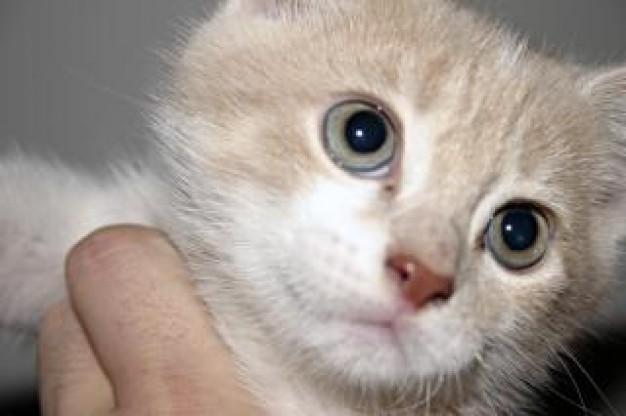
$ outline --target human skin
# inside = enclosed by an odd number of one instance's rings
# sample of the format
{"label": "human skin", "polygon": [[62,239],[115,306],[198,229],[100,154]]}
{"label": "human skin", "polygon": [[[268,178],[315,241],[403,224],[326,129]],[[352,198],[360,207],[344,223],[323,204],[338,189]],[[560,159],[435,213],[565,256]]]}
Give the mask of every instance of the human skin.
{"label": "human skin", "polygon": [[203,303],[195,295],[184,264],[177,252],[159,231],[133,226],[116,226],[97,231],[78,243],[67,258],[66,275],[68,299],[51,309],[42,321],[39,348],[40,396],[43,414],[47,416],[166,415],[222,415],[255,416],[261,414],[248,393],[237,383],[235,367],[228,351],[212,328],[210,318]]}

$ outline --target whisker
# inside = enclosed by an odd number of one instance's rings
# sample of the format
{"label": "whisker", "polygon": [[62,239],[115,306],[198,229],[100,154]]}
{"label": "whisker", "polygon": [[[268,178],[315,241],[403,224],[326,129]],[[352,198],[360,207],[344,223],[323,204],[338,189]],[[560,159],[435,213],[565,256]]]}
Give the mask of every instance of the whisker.
{"label": "whisker", "polygon": [[[484,396],[487,403],[493,414],[493,416],[498,416],[498,413],[495,405],[492,398],[489,395],[485,394]],[[480,351],[475,354],[475,361],[479,366],[484,367],[485,367],[485,363],[481,353]]]}
{"label": "whisker", "polygon": [[458,402],[461,403],[464,397],[464,389],[463,382],[461,379],[461,375],[459,372],[455,372],[455,380],[457,399]]}
{"label": "whisker", "polygon": [[[582,411],[586,414],[592,416],[600,416],[600,413],[594,410],[587,407],[584,402],[578,403],[573,400],[565,395],[550,384],[547,384],[543,387],[545,388],[557,397],[562,400],[566,403],[571,405],[577,408]],[[534,360],[518,349],[516,349],[517,354],[527,362],[534,364]],[[548,345],[548,348],[553,351],[554,354],[558,356],[557,351],[550,345]]]}
{"label": "whisker", "polygon": [[571,381],[573,386],[575,390],[581,405],[584,411],[587,413],[587,410],[584,409],[588,409],[581,390],[578,384],[572,374],[567,365],[563,360],[558,353],[554,352],[558,360]]}
{"label": "whisker", "polygon": [[563,354],[565,354],[576,366],[589,382],[597,393],[599,397],[608,408],[609,411],[616,416],[620,416],[620,414],[615,408],[604,392],[602,390],[597,383],[589,373],[584,367],[574,356],[567,348],[562,348]]}
{"label": "whisker", "polygon": [[146,104],[139,99],[105,85],[97,81],[91,77],[70,66],[63,66],[62,71],[68,75],[83,82],[93,88],[136,107],[143,108]]}
{"label": "whisker", "polygon": [[559,391],[555,388],[551,386],[545,386],[546,389],[550,391],[550,393],[557,397],[559,399],[568,404],[577,408],[585,413],[585,415],[594,416],[602,416],[602,414],[597,411],[582,405],[576,402],[569,397]]}
{"label": "whisker", "polygon": [[430,416],[431,398],[431,385],[430,381],[429,381],[426,386],[426,410],[425,414],[426,416]]}

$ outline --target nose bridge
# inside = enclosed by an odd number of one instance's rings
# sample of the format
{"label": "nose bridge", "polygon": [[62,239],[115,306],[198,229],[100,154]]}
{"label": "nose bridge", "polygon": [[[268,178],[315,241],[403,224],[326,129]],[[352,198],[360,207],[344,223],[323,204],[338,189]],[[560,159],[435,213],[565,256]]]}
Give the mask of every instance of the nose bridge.
{"label": "nose bridge", "polygon": [[391,250],[407,253],[415,257],[425,266],[437,274],[448,276],[455,276],[460,250],[460,241],[461,237],[451,217],[443,212],[421,207],[409,210],[396,215],[390,222],[391,230]]}

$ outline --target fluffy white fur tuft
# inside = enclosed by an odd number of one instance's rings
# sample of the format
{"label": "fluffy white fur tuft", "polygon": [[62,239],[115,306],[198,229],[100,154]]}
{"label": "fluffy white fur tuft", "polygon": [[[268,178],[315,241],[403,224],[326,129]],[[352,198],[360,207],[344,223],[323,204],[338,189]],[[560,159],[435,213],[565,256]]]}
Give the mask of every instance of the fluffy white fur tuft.
{"label": "fluffy white fur tuft", "polygon": [[44,310],[64,296],[64,258],[69,249],[83,237],[99,227],[119,223],[132,223],[150,225],[154,223],[153,208],[158,205],[155,199],[155,179],[140,170],[128,167],[111,168],[108,174],[96,176],[73,170],[58,163],[51,163],[18,155],[12,156],[8,155],[0,159],[0,326],[34,329]]}

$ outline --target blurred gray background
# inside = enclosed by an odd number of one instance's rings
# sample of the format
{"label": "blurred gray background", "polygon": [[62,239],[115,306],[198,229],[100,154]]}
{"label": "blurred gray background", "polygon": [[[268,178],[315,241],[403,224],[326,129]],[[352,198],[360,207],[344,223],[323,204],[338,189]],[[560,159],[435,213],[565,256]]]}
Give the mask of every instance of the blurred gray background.
{"label": "blurred gray background", "polygon": [[[119,0],[97,1],[75,0],[0,0],[0,152],[19,148],[26,152],[51,155],[74,164],[94,168],[115,157],[139,155],[148,131],[144,129],[143,114],[148,95],[164,69],[157,52],[169,48],[186,16],[196,17],[211,11],[214,0]],[[479,9],[496,16],[530,37],[532,45],[544,47],[554,53],[592,65],[626,60],[626,0],[465,0]],[[570,402],[581,403],[576,394],[567,393],[574,386],[567,380],[550,390],[559,390],[546,399],[549,414],[565,414],[626,415],[626,299],[624,294],[616,294],[618,301],[611,321],[599,329],[599,341],[585,346],[581,360],[598,386],[594,387],[583,373],[572,366],[588,407],[595,409],[586,413]],[[0,416],[35,414],[33,406],[16,399],[23,395],[28,399],[34,383],[34,350],[27,336],[20,336],[21,342],[0,334]],[[598,389],[608,396],[601,399]],[[607,401],[617,410],[611,411]],[[17,402],[9,406],[2,403]]]}

